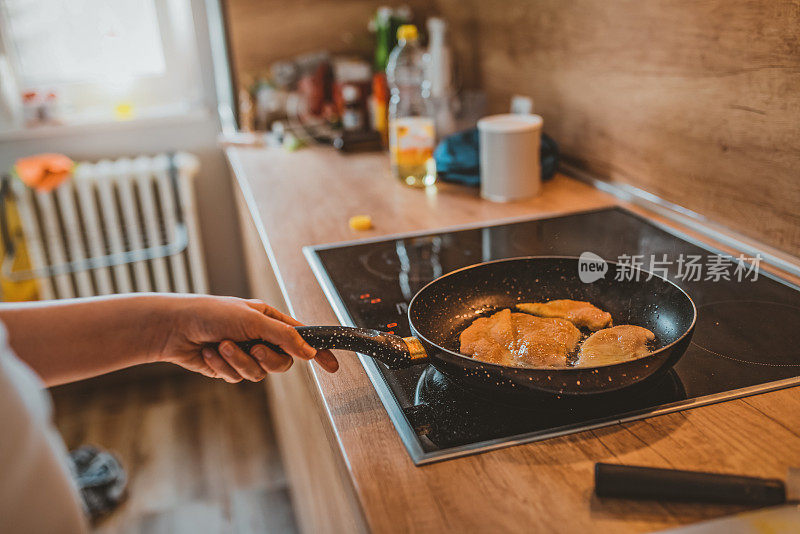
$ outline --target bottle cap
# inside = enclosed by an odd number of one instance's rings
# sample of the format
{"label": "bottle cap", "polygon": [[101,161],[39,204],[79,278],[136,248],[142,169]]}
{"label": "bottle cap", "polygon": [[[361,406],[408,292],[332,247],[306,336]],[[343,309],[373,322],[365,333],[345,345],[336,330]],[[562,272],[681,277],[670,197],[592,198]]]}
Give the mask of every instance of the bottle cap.
{"label": "bottle cap", "polygon": [[418,39],[418,31],[415,25],[406,24],[399,27],[397,31],[397,37],[399,41],[410,41]]}

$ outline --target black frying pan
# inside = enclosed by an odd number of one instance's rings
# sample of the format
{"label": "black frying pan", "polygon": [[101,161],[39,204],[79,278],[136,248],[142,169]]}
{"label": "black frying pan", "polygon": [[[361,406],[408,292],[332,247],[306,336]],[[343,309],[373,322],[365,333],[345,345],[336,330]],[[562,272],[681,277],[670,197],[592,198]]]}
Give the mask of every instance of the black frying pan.
{"label": "black frying pan", "polygon": [[[296,328],[302,337],[314,348],[352,350],[372,357],[392,368],[400,368],[422,363],[430,363],[455,382],[476,392],[492,397],[498,394],[517,397],[539,393],[571,395],[585,395],[617,390],[637,383],[671,368],[686,350],[695,326],[697,312],[691,298],[674,283],[644,271],[632,271],[610,261],[605,277],[591,283],[580,281],[578,257],[525,257],[481,263],[451,272],[426,285],[414,297],[408,306],[408,317],[413,337],[404,338],[375,330],[337,326],[313,326]],[[648,328],[656,337],[652,353],[642,358],[599,367],[555,368],[519,368],[486,363],[459,353],[459,335],[475,319],[523,302],[545,301],[565,298],[590,302],[612,314],[614,325],[631,324]],[[254,345],[263,341],[252,340],[238,344],[247,352]]]}

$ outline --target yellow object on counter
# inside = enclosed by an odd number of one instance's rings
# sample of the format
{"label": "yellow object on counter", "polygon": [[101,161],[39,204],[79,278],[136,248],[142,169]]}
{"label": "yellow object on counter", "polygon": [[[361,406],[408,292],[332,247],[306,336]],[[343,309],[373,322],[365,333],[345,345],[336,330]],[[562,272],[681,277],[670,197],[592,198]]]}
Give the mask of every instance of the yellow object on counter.
{"label": "yellow object on counter", "polygon": [[372,220],[370,216],[366,215],[357,215],[349,218],[349,225],[351,229],[359,231],[363,231],[368,230],[372,228]]}

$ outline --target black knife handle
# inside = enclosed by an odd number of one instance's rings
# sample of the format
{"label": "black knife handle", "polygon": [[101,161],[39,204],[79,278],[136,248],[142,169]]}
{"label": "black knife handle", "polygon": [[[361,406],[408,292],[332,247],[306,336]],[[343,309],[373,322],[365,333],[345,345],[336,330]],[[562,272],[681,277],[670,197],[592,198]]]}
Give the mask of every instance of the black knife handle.
{"label": "black knife handle", "polygon": [[786,502],[786,492],[784,482],[778,479],[769,479],[741,476],[624,465],[597,463],[595,467],[595,493],[600,497],[616,497],[636,499],[756,505],[763,506],[780,504]]}

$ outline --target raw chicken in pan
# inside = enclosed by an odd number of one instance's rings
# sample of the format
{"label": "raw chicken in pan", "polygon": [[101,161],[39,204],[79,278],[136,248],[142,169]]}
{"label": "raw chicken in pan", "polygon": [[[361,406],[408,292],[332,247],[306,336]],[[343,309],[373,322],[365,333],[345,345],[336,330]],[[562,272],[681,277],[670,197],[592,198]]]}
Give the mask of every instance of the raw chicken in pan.
{"label": "raw chicken in pan", "polygon": [[654,333],[645,328],[632,325],[622,325],[601,330],[588,337],[582,344],[576,366],[591,367],[615,363],[626,360],[639,358],[650,353],[647,344],[655,339]]}
{"label": "raw chicken in pan", "polygon": [[[517,308],[527,313],[514,313],[508,308],[487,317],[478,318],[460,334],[460,352],[479,360],[500,365],[516,367],[594,367],[639,358],[650,353],[648,346],[656,337],[649,329],[632,325],[623,325],[607,328],[611,323],[611,315],[587,302],[568,300],[556,300],[545,303],[518,303]],[[580,343],[582,335],[577,326],[596,331]],[[546,314],[560,317],[540,317]]]}
{"label": "raw chicken in pan", "polygon": [[579,327],[595,331],[611,326],[613,316],[588,302],[565,299],[544,302],[522,303],[516,305],[520,311],[542,317],[566,319]]}
{"label": "raw chicken in pan", "polygon": [[477,319],[460,334],[460,352],[482,361],[508,366],[521,367],[563,367],[567,365],[567,357],[576,347],[581,338],[581,332],[569,321],[556,318],[543,318],[523,313],[512,313],[510,309],[505,309],[490,316]]}

